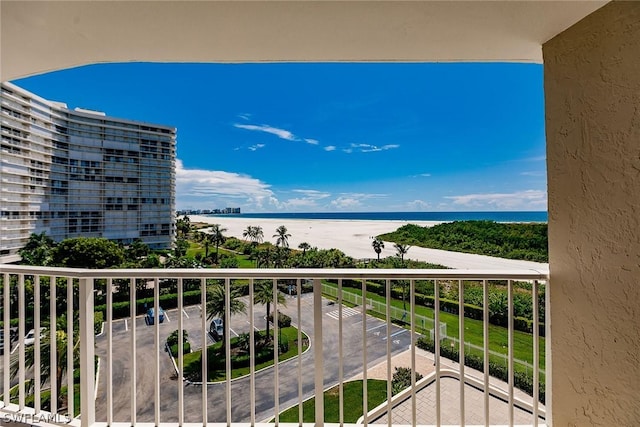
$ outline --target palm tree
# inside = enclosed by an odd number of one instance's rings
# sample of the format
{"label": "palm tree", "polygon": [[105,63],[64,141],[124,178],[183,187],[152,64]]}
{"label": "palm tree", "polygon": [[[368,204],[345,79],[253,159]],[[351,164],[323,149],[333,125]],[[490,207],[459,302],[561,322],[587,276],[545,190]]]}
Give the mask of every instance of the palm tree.
{"label": "palm tree", "polygon": [[191,228],[190,218],[186,215],[183,216],[185,217],[177,219],[176,224],[176,229],[179,235],[180,235],[185,238],[186,238],[191,230],[192,226]]}
{"label": "palm tree", "polygon": [[380,259],[380,252],[381,254],[383,247],[384,249],[384,242],[378,238],[377,237],[372,241],[372,246],[377,255],[377,260],[379,263]]}
{"label": "palm tree", "polygon": [[262,264],[267,269],[272,258],[272,252],[270,248],[271,246],[270,245],[262,249],[257,248],[255,253],[256,259],[256,267],[259,268]]}
{"label": "palm tree", "polygon": [[225,241],[225,238],[222,233],[228,230],[226,228],[222,228],[220,224],[214,224],[211,228],[210,237],[211,235],[211,242],[215,244],[216,252],[216,261],[217,263],[219,252],[219,245]]}
{"label": "palm tree", "polygon": [[46,235],[46,231],[40,233],[33,233],[31,234],[27,243],[23,248],[19,250],[19,255],[22,257],[23,261],[30,265],[46,266],[52,261],[52,251],[55,247],[55,243],[53,239]]}
{"label": "palm tree", "polygon": [[247,237],[248,238],[252,239],[253,235],[253,226],[247,226],[247,227],[243,232],[243,236],[247,241]]}
{"label": "palm tree", "polygon": [[264,235],[262,227],[258,226],[248,226],[243,232],[243,236],[246,240],[248,238],[252,243],[255,246],[262,242]]}
{"label": "palm tree", "polygon": [[306,251],[307,250],[311,248],[310,244],[306,242],[302,242],[298,247],[299,249],[303,250],[303,255],[305,255]]}
{"label": "palm tree", "polygon": [[[214,318],[218,318],[222,319],[223,330],[225,330],[225,324],[228,319],[228,316],[226,310],[226,303],[225,299],[226,293],[223,285],[217,283],[208,287],[207,292],[207,303],[206,305],[207,319],[210,320]],[[241,297],[241,293],[238,288],[231,287],[230,292],[230,314],[246,313],[246,304],[238,298]],[[223,334],[223,349],[226,341],[226,334]]]}
{"label": "palm tree", "polygon": [[287,233],[287,229],[283,224],[276,229],[276,233],[271,237],[277,237],[276,246],[281,246],[285,248],[289,247],[288,239],[292,235]]}
{"label": "palm tree", "polygon": [[[68,340],[67,329],[67,319],[65,314],[57,319],[56,326],[56,368],[55,372],[57,403],[58,410],[62,408],[63,401],[63,397],[61,390],[67,369],[67,344]],[[51,375],[50,356],[50,334],[48,328],[41,333],[40,348],[40,355],[41,365],[40,369],[41,381],[41,385],[48,383]],[[80,349],[80,343],[77,325],[74,325],[73,348],[73,363],[74,367],[79,367]],[[25,367],[27,370],[33,367],[35,363],[34,345],[25,347]],[[15,357],[11,362],[10,371],[11,377],[15,378],[19,371],[19,358]],[[26,383],[29,387],[34,387],[33,380]],[[29,388],[28,392],[33,391]]]}
{"label": "palm tree", "polygon": [[411,247],[410,245],[406,244],[397,243],[393,245],[396,250],[397,254],[401,259],[401,261],[404,265],[404,256],[408,251]]}
{"label": "palm tree", "polygon": [[[274,300],[274,295],[272,283],[271,281],[261,281],[257,283],[257,287],[254,292],[254,304],[261,304],[266,305],[266,325],[265,330],[268,341],[270,339],[269,328],[269,323],[270,305]],[[278,290],[277,295],[277,300],[278,304],[287,305],[284,297]],[[276,315],[274,315],[274,322],[278,321],[277,320]]]}
{"label": "palm tree", "polygon": [[205,249],[205,254],[204,258],[208,258],[210,245],[214,242],[214,239],[212,234],[205,232],[198,232],[197,235],[198,240],[201,241]]}

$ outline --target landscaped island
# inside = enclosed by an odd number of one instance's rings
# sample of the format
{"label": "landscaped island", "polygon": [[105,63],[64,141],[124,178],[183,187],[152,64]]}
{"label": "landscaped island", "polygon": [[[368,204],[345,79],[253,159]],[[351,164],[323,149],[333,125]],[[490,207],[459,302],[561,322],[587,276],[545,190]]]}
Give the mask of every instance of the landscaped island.
{"label": "landscaped island", "polygon": [[456,221],[437,225],[430,227],[423,227],[412,224],[404,225],[393,232],[380,235],[380,239],[397,243],[444,250],[471,253],[513,259],[541,262],[548,262],[548,246],[547,223],[499,223],[491,221]]}

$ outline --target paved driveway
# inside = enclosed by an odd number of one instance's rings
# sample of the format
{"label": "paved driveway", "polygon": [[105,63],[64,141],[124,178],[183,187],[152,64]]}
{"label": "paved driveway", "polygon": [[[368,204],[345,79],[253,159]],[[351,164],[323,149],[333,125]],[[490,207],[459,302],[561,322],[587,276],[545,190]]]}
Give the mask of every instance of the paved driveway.
{"label": "paved driveway", "polygon": [[[178,418],[178,387],[184,387],[185,422],[199,422],[202,416],[202,386],[185,384],[178,380],[168,355],[164,350],[164,344],[158,350],[154,345],[154,327],[147,325],[142,315],[132,325],[130,319],[115,321],[113,328],[113,362],[114,421],[130,421],[131,403],[131,328],[136,327],[135,357],[137,362],[136,389],[137,407],[136,414],[138,422],[154,422],[154,376],[156,355],[160,362],[160,422],[176,422]],[[298,403],[298,359],[294,358],[279,365],[279,388],[276,393],[273,367],[261,371],[256,374],[256,421],[262,421],[274,417],[275,403],[274,396],[278,395],[280,410]],[[343,307],[344,378],[349,378],[363,371],[362,317],[360,313]],[[322,305],[323,337],[324,381],[325,388],[338,383],[338,334],[337,306],[324,299]],[[387,356],[387,340],[385,323],[368,315],[366,319],[367,337],[367,358],[369,366],[374,366]],[[232,422],[245,422],[250,420],[250,396],[248,389],[250,382],[248,377],[231,381],[231,404]],[[309,294],[301,296],[302,312],[301,322],[297,318],[297,299],[287,297],[287,307],[280,307],[282,311],[291,316],[295,325],[302,323],[302,329],[311,339],[312,346],[319,345],[313,337],[313,296]],[[209,422],[226,422],[225,383],[207,385],[207,409]],[[106,333],[96,338],[96,354],[102,359],[97,398],[97,420],[106,422]],[[194,349],[200,348],[203,336],[199,306],[185,307],[183,314],[184,329],[188,330],[190,343]],[[312,349],[303,355],[300,361],[303,368],[302,382],[304,399],[314,394],[314,353]],[[392,326],[392,355],[409,348],[410,333],[396,326]],[[167,320],[160,325],[160,342],[164,343],[168,335],[177,328],[178,310],[168,310]],[[250,327],[247,315],[242,314],[232,316],[230,326],[233,336],[248,331]],[[254,306],[255,328],[264,328],[265,306]]]}

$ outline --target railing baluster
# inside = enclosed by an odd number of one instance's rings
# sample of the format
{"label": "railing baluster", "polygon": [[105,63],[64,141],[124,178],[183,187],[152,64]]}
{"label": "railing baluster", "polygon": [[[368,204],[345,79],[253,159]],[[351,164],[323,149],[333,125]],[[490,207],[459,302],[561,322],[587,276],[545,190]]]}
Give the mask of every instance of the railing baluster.
{"label": "railing baluster", "polygon": [[436,425],[441,427],[441,391],[440,368],[440,320],[439,314],[440,308],[439,285],[438,280],[434,280],[434,342],[435,356],[434,354],[435,362],[435,384],[436,388],[435,392],[436,396]]}
{"label": "railing baluster", "polygon": [[34,367],[33,365],[34,373],[34,405],[35,413],[39,414],[41,410],[41,350],[40,327],[41,322],[40,315],[41,300],[40,291],[40,275],[35,275],[33,280],[34,292],[34,329],[36,332],[34,344]]}
{"label": "railing baluster", "polygon": [[51,412],[55,414],[57,410],[58,393],[57,392],[58,387],[56,375],[57,369],[57,328],[57,282],[58,278],[56,276],[52,276],[50,286],[50,365],[50,382],[51,396],[50,400],[51,404]]}
{"label": "railing baluster", "polygon": [[178,315],[179,313],[178,322],[178,423],[180,427],[182,427],[184,423],[184,343],[183,307],[184,299],[183,278],[181,277],[177,279],[178,301]]}
{"label": "railing baluster", "polygon": [[508,399],[509,427],[514,425],[514,353],[513,349],[514,343],[514,333],[513,328],[514,324],[513,301],[513,285],[512,280],[508,280]]}
{"label": "railing baluster", "polygon": [[72,277],[67,277],[67,312],[66,316],[67,324],[67,350],[67,401],[68,413],[70,417],[74,418],[74,404],[73,369],[74,369],[73,362],[73,352],[74,334],[73,325],[74,321],[73,308],[73,290],[75,281]]}
{"label": "railing baluster", "polygon": [[19,357],[19,409],[24,411],[25,403],[25,370],[26,366],[25,361],[25,320],[26,316],[25,303],[25,277],[23,273],[19,274],[18,289],[19,319],[19,338],[20,342]]}
{"label": "railing baluster", "polygon": [[366,324],[367,314],[367,302],[366,279],[363,278],[361,287],[362,291],[362,326],[363,348],[362,355],[363,353],[363,425],[366,427],[368,424],[368,372],[367,349],[367,328]]}
{"label": "railing baluster", "polygon": [[410,329],[411,335],[411,345],[410,349],[411,353],[411,406],[412,404],[411,414],[412,426],[417,426],[417,412],[416,389],[416,329],[415,296],[415,280],[411,278],[410,283],[410,321],[411,325]]}
{"label": "railing baluster", "polygon": [[489,347],[489,304],[488,283],[486,279],[483,282],[483,357],[483,362],[484,370],[483,374],[484,384],[484,411],[485,427],[489,427]]}
{"label": "railing baluster", "polygon": [[338,308],[338,317],[339,321],[338,326],[338,354],[339,362],[338,360],[339,392],[339,423],[342,427],[344,424],[344,390],[343,383],[344,379],[343,352],[343,321],[342,314],[343,310],[342,303],[342,299],[343,279],[338,279],[338,286],[337,298]]}
{"label": "railing baluster", "polygon": [[460,379],[459,386],[460,422],[461,427],[465,427],[465,348],[464,346],[465,342],[464,331],[465,333],[464,314],[464,284],[462,280],[458,280],[459,311],[458,315],[459,321],[459,365]]}
{"label": "railing baluster", "polygon": [[3,318],[3,339],[5,356],[3,358],[3,402],[5,407],[10,404],[10,364],[11,342],[9,329],[10,325],[10,277],[9,273],[3,273],[3,311],[4,309]]}
{"label": "railing baluster", "polygon": [[387,358],[386,362],[387,378],[387,423],[388,427],[392,427],[392,375],[391,368],[392,370],[391,358],[392,346],[391,339],[392,341],[391,332],[392,325],[391,318],[391,280],[387,279],[385,282],[386,294],[385,314],[386,320],[386,348]]}
{"label": "railing baluster", "polygon": [[254,279],[252,278],[249,282],[249,304],[250,342],[250,351],[249,349],[250,356],[249,361],[250,359],[250,425],[253,427],[256,423],[256,401],[255,378],[255,330],[254,307]]}
{"label": "railing baluster", "polygon": [[275,425],[277,427],[279,424],[279,365],[279,341],[278,332],[279,328],[278,319],[278,297],[277,278],[272,280],[273,304],[272,317],[274,328],[273,332],[274,354],[274,403]]}
{"label": "railing baluster", "polygon": [[302,340],[302,327],[301,304],[301,298],[302,292],[301,279],[297,279],[296,289],[297,305],[297,316],[298,328],[297,332],[298,336],[298,421],[299,425],[302,426],[304,418],[303,417],[303,395],[302,372],[302,349],[303,345]]}
{"label": "railing baluster", "polygon": [[226,422],[227,426],[231,426],[231,375],[232,377],[230,344],[231,338],[230,333],[231,311],[230,307],[231,295],[230,280],[228,277],[225,281],[225,316],[224,326],[226,373],[225,387],[226,405]]}
{"label": "railing baluster", "polygon": [[533,370],[533,396],[532,403],[533,409],[532,414],[534,427],[538,425],[539,403],[539,377],[540,373],[539,348],[539,303],[538,299],[539,285],[538,281],[534,280],[532,289],[533,311]]}
{"label": "railing baluster", "polygon": [[155,425],[159,427],[160,421],[160,354],[161,348],[159,328],[160,324],[160,317],[159,294],[160,296],[159,281],[157,277],[153,281],[154,287],[154,308],[153,319],[154,349],[155,349],[154,353],[155,357],[154,360],[155,364],[154,371],[154,417]]}
{"label": "railing baluster", "polygon": [[[94,330],[94,278],[83,278],[79,280],[79,308],[80,316],[79,323],[80,357],[80,395],[82,418],[81,416],[81,427],[91,427],[95,422],[95,348],[94,339],[95,335]],[[70,402],[69,407],[70,417],[74,417],[73,409]],[[73,382],[72,370],[67,372]],[[73,327],[73,320],[70,325]],[[71,279],[70,283],[74,283]]]}
{"label": "railing baluster", "polygon": [[137,397],[136,395],[137,389],[136,385],[137,381],[137,367],[136,336],[136,319],[137,311],[136,296],[137,292],[136,285],[136,277],[130,277],[130,314],[131,362],[131,395],[130,399],[131,405],[131,425],[135,426],[137,422]]}
{"label": "railing baluster", "polygon": [[321,280],[316,278],[313,282],[314,308],[314,335],[315,343],[314,347],[315,369],[315,427],[324,427],[324,376],[323,343],[322,319],[323,315],[322,308],[322,291]]}
{"label": "railing baluster", "polygon": [[206,425],[208,421],[208,412],[207,408],[208,404],[207,397],[207,387],[208,379],[207,360],[208,353],[207,349],[208,345],[207,336],[208,331],[206,327],[207,319],[207,297],[206,293],[207,289],[207,285],[206,278],[201,278],[201,313],[202,341],[201,361],[202,383],[202,419],[203,425]]}
{"label": "railing baluster", "polygon": [[107,381],[106,379],[107,395],[107,424],[112,425],[114,420],[113,419],[113,360],[113,330],[112,326],[113,318],[113,279],[109,278],[107,282],[106,315],[107,354],[106,361]]}

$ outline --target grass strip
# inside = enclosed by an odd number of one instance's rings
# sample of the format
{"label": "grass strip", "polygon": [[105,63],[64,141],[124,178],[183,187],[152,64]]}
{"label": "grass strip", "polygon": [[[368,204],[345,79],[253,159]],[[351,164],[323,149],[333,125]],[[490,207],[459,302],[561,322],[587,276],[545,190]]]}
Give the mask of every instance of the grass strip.
{"label": "grass strip", "polygon": [[[344,402],[344,423],[356,423],[359,418],[363,415],[363,380],[357,380],[349,382],[343,384]],[[339,387],[336,386],[324,392],[324,421],[328,423],[339,423]],[[367,379],[367,386],[368,396],[367,401],[369,410],[373,409],[385,401],[386,401],[386,393],[387,381],[374,379]],[[311,398],[303,402],[303,422],[307,423],[311,423],[315,421],[315,398]],[[299,409],[297,405],[282,412],[278,421],[285,423],[299,423]]]}

